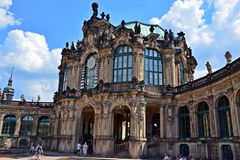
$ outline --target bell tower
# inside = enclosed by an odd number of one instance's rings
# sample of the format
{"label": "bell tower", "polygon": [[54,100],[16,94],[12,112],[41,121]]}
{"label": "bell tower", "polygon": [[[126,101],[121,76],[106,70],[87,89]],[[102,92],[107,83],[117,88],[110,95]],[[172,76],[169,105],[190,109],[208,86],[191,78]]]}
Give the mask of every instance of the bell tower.
{"label": "bell tower", "polygon": [[12,80],[13,74],[13,69],[15,68],[12,68],[11,74],[9,80],[8,79],[8,83],[7,87],[4,88],[3,92],[2,96],[3,94],[3,98],[1,99],[6,100],[12,100],[14,95],[14,90],[12,86],[13,78]]}

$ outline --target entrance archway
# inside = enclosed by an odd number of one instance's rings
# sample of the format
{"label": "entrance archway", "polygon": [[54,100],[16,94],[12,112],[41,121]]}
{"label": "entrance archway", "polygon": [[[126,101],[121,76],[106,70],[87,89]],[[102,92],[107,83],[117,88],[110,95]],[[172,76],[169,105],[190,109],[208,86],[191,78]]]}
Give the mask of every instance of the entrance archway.
{"label": "entrance archway", "polygon": [[122,106],[124,107],[115,107],[113,110],[113,132],[115,147],[115,152],[118,152],[127,151],[129,146],[128,147],[128,143],[130,135],[130,111],[128,107],[126,106]]}
{"label": "entrance archway", "polygon": [[93,146],[94,130],[94,113],[95,115],[93,107],[85,107],[82,113],[82,115],[81,136],[79,140],[80,143],[83,144],[86,142],[87,143],[89,147],[88,149],[88,153],[92,153],[93,151]]}

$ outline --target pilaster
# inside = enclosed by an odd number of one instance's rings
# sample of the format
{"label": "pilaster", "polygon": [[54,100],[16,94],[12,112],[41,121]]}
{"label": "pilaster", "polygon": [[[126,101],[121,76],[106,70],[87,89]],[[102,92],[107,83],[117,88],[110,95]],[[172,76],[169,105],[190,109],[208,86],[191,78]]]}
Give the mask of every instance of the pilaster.
{"label": "pilaster", "polygon": [[14,136],[19,136],[20,132],[21,122],[21,114],[17,114],[16,117],[16,124],[15,129]]}
{"label": "pilaster", "polygon": [[2,132],[3,122],[3,121],[5,114],[0,114],[0,136]]}

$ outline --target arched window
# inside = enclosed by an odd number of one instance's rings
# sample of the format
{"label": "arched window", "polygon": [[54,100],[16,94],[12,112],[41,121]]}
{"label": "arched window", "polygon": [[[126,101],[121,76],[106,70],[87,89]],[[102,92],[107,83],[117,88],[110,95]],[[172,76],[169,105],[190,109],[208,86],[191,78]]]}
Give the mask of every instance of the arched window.
{"label": "arched window", "polygon": [[218,118],[220,134],[221,137],[231,137],[233,134],[232,127],[231,116],[230,111],[229,102],[226,96],[225,96],[221,98],[220,98],[218,102]]}
{"label": "arched window", "polygon": [[144,54],[144,80],[146,84],[155,85],[162,85],[163,83],[163,71],[162,58],[159,52],[155,50],[151,49],[145,49]]}
{"label": "arched window", "polygon": [[89,89],[94,88],[96,87],[98,80],[98,57],[97,53],[93,53],[95,54],[90,54],[90,56],[88,56],[82,69],[82,75],[81,88]]}
{"label": "arched window", "polygon": [[184,65],[182,61],[180,61],[179,66],[179,81],[180,79],[179,83],[181,84],[184,84],[185,83],[184,72]]}
{"label": "arched window", "polygon": [[131,81],[132,79],[132,49],[128,46],[121,46],[117,48],[114,54],[113,65],[113,82],[122,82]]}
{"label": "arched window", "polygon": [[189,111],[187,107],[185,106],[184,106],[180,108],[179,111],[178,118],[179,116],[179,138],[190,138],[190,120]]}
{"label": "arched window", "polygon": [[189,154],[189,146],[186,144],[180,144],[179,149],[180,154],[183,156],[188,156]]}
{"label": "arched window", "polygon": [[48,136],[50,133],[50,118],[46,116],[42,116],[39,118],[38,131],[38,135],[41,136]]}
{"label": "arched window", "polygon": [[159,113],[155,113],[154,115],[153,113],[152,120],[152,136],[160,136],[160,117]]}
{"label": "arched window", "polygon": [[2,134],[6,134],[13,135],[15,130],[16,121],[16,117],[13,115],[6,115],[3,120]]}
{"label": "arched window", "polygon": [[65,91],[67,87],[68,71],[67,66],[68,65],[64,65],[63,76],[63,84],[62,91]]}
{"label": "arched window", "polygon": [[207,104],[208,103],[203,102],[201,103],[200,103],[197,109],[198,126],[198,136],[199,138],[203,138],[210,137],[210,133],[209,120],[209,108]]}
{"label": "arched window", "polygon": [[31,135],[32,131],[33,123],[33,118],[34,117],[30,116],[26,115],[28,116],[23,117],[21,124],[21,128],[20,133],[22,135],[29,135],[27,136]]}

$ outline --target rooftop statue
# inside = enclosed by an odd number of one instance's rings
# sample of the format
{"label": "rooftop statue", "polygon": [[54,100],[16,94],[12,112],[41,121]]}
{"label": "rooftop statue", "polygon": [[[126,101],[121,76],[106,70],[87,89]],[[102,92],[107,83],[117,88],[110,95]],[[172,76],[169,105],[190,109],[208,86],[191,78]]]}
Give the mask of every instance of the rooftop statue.
{"label": "rooftop statue", "polygon": [[231,63],[232,59],[232,55],[231,54],[228,50],[225,54],[225,58],[227,59],[227,64]]}
{"label": "rooftop statue", "polygon": [[212,72],[212,68],[209,62],[207,62],[206,65],[208,72],[208,74],[211,74]]}

